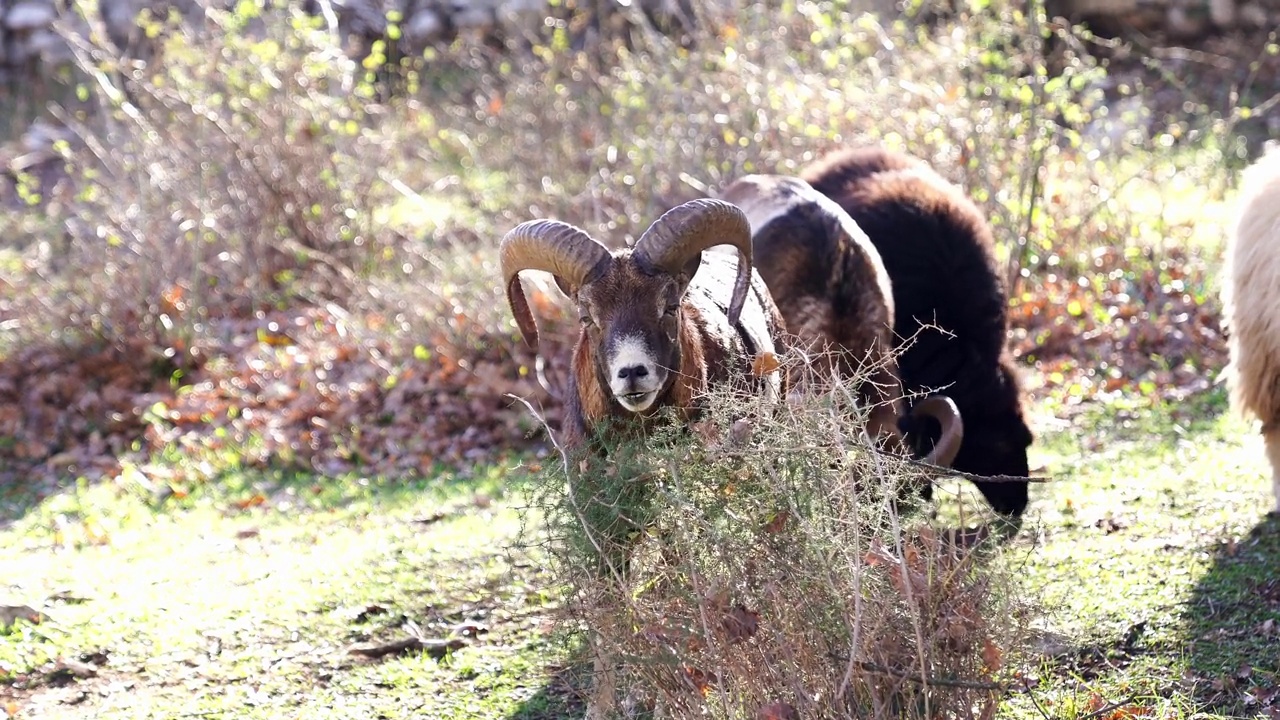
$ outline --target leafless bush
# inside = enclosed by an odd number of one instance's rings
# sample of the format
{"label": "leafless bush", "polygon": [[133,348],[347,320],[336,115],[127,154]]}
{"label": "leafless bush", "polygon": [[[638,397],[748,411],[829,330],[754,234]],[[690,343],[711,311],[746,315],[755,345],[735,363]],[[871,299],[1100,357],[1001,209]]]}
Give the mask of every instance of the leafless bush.
{"label": "leafless bush", "polygon": [[874,451],[849,414],[850,385],[796,398],[775,413],[761,412],[758,399],[719,391],[711,397],[707,416],[688,432],[676,423],[637,444],[611,444],[607,457],[569,458],[565,467],[546,470],[536,506],[550,521],[550,551],[571,594],[566,620],[585,631],[602,657],[618,659],[619,709],[661,708],[675,717],[771,718],[826,717],[991,717],[1026,636],[1029,605],[1010,593],[1011,574],[994,549],[933,528],[918,510],[921,469]]}
{"label": "leafless bush", "polygon": [[71,36],[79,65],[104,111],[93,115],[65,109],[56,114],[75,131],[76,141],[59,145],[70,177],[38,200],[63,222],[68,238],[60,253],[49,259],[48,273],[65,292],[66,325],[112,337],[140,332],[160,340],[189,337],[215,317],[246,314],[294,297],[328,300],[362,292],[362,274],[384,261],[382,236],[375,232],[370,214],[378,204],[376,170],[384,146],[368,141],[368,96],[343,85],[353,71],[323,31],[299,15],[263,25],[258,35],[245,31],[250,17],[210,9],[208,29],[178,24],[164,28],[163,58],[146,65],[118,67],[114,51],[97,36]]}

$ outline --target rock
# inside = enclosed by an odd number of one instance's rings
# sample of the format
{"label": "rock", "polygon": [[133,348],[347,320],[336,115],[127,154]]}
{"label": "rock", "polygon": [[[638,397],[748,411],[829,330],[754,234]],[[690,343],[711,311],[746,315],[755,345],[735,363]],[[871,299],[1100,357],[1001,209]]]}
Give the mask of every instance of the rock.
{"label": "rock", "polygon": [[14,32],[28,32],[40,28],[48,27],[57,17],[57,11],[53,6],[40,0],[25,0],[14,5],[5,16],[5,27]]}
{"label": "rock", "polygon": [[333,5],[338,16],[340,26],[344,32],[363,38],[375,38],[382,37],[386,31],[386,14],[380,3],[375,0],[334,0]]}
{"label": "rock", "polygon": [[7,629],[14,625],[16,621],[20,619],[33,624],[38,624],[45,619],[44,615],[27,605],[0,605],[0,629]]}
{"label": "rock", "polygon": [[1268,26],[1269,20],[1267,11],[1257,3],[1247,3],[1240,6],[1237,13],[1237,19],[1240,25],[1253,28],[1263,28]]}
{"label": "rock", "polygon": [[403,30],[404,39],[414,48],[424,48],[433,39],[442,35],[445,29],[445,21],[436,10],[428,8],[420,8],[414,12],[405,24]]}
{"label": "rock", "polygon": [[69,47],[64,39],[56,32],[48,28],[40,28],[33,32],[31,36],[27,41],[29,51],[43,61],[53,66],[64,64],[74,59]]}
{"label": "rock", "polygon": [[1169,8],[1166,21],[1166,28],[1170,35],[1176,38],[1191,38],[1201,35],[1208,27],[1208,18],[1197,12],[1191,11],[1181,5]]}
{"label": "rock", "polygon": [[496,22],[493,3],[475,0],[463,1],[455,0],[452,5],[453,14],[451,18],[453,25],[460,30],[483,30],[494,26]]}
{"label": "rock", "polygon": [[37,119],[30,125],[21,138],[21,145],[25,153],[40,152],[50,150],[58,141],[65,141],[69,142],[75,139],[75,134],[67,128],[53,124],[43,119]]}
{"label": "rock", "polygon": [[1208,0],[1209,17],[1213,25],[1219,28],[1229,28],[1234,26],[1236,18],[1236,5],[1235,0]]}

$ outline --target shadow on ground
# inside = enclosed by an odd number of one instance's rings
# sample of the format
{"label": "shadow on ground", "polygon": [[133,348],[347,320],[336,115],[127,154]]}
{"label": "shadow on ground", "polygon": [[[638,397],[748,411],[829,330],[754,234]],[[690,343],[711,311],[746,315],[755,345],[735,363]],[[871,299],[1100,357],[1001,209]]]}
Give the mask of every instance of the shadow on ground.
{"label": "shadow on ground", "polygon": [[507,720],[563,720],[583,717],[586,709],[585,698],[589,682],[589,666],[583,663],[561,667],[552,668],[549,680],[537,693],[525,701],[513,712],[507,716]]}
{"label": "shadow on ground", "polygon": [[1223,539],[1206,549],[1212,557],[1211,566],[1194,588],[1184,611],[1187,647],[1192,672],[1193,696],[1200,709],[1231,716],[1280,718],[1280,517],[1271,514],[1242,537]]}

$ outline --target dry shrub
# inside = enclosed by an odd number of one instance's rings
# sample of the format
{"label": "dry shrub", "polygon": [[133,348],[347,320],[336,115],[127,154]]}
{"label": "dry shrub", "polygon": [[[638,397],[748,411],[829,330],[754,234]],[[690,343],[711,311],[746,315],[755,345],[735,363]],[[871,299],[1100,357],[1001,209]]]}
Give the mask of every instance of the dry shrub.
{"label": "dry shrub", "polygon": [[108,111],[89,119],[63,114],[80,141],[67,149],[77,194],[61,198],[71,239],[70,253],[60,261],[88,273],[68,280],[70,291],[84,297],[84,307],[66,319],[72,326],[116,321],[162,338],[199,332],[211,317],[242,316],[298,296],[311,300],[346,299],[363,291],[359,273],[382,262],[385,244],[370,222],[381,145],[365,141],[369,88],[353,87],[351,63],[334,51],[328,33],[298,13],[250,28],[256,6],[244,3],[233,13],[209,8],[207,26],[152,21],[163,42],[160,61],[115,72],[115,53],[97,36],[73,37],[80,65]]}
{"label": "dry shrub", "polygon": [[566,619],[619,662],[621,708],[660,707],[675,717],[992,717],[1007,668],[1018,655],[1025,637],[1029,608],[1010,592],[1012,573],[992,548],[958,542],[955,535],[933,528],[919,510],[918,491],[924,479],[918,467],[873,451],[858,430],[866,416],[850,415],[851,385],[797,397],[771,411],[757,398],[721,390],[710,396],[707,415],[688,431],[676,422],[641,440],[610,445],[607,456],[567,459],[568,485],[563,467],[548,471],[535,506],[549,518],[551,554],[570,593]]}

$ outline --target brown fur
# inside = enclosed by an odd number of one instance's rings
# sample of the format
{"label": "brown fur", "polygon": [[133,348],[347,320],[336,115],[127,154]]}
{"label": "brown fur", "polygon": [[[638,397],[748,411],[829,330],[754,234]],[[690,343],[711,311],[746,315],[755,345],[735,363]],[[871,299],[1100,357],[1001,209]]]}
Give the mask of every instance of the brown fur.
{"label": "brown fur", "polygon": [[897,420],[903,409],[902,390],[892,352],[894,308],[888,276],[873,245],[843,210],[794,179],[771,176],[749,176],[725,189],[723,198],[743,205],[752,221],[756,266],[767,283],[798,346],[812,354],[810,366],[821,376],[842,380],[864,378],[858,389],[860,404],[871,409],[866,430],[871,437],[885,441],[893,450],[901,447]]}
{"label": "brown fur", "polygon": [[[762,279],[756,274],[737,328],[729,326],[726,314],[737,258],[709,252],[681,300],[677,336],[681,361],[654,405],[637,417],[617,403],[597,371],[597,349],[585,327],[580,333],[574,353],[564,437],[566,446],[576,447],[586,441],[592,429],[607,419],[636,421],[627,429],[641,431],[649,427],[652,419],[664,407],[677,407],[685,420],[693,419],[700,411],[699,402],[713,384],[743,380],[757,390],[766,389],[768,380],[750,379],[750,368],[756,352],[780,352],[785,324]],[[652,297],[663,290],[662,279],[628,263],[576,293],[589,295],[595,302],[635,303],[637,298]],[[624,250],[620,257],[630,257]],[[754,346],[749,348],[744,337]]]}

